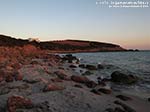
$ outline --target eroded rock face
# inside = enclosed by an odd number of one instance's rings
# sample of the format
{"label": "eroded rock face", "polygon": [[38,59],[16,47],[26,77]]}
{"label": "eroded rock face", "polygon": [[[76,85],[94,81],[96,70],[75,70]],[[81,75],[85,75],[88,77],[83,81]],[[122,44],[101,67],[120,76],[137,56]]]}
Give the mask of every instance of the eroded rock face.
{"label": "eroded rock face", "polygon": [[16,112],[16,109],[21,108],[31,108],[32,106],[32,101],[29,99],[25,98],[21,96],[14,96],[16,95],[9,97],[7,102],[8,112]]}
{"label": "eroded rock face", "polygon": [[111,76],[111,81],[118,83],[129,84],[130,84],[134,83],[138,81],[138,77],[131,75],[127,75],[119,71],[116,71],[112,73]]}
{"label": "eroded rock face", "polygon": [[78,76],[75,75],[71,76],[71,79],[76,82],[81,83],[88,83],[90,80],[86,77],[82,76]]}

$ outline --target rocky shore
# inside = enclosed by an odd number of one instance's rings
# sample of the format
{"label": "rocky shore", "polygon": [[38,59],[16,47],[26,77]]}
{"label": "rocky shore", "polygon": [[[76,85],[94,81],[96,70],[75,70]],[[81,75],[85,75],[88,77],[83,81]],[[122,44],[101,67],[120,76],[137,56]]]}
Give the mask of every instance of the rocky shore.
{"label": "rocky shore", "polygon": [[[131,84],[135,83],[140,79],[132,74],[125,74],[120,71],[116,71],[111,74],[111,78],[107,79],[105,78],[97,77],[97,81],[94,81],[87,77],[94,71],[99,70],[105,68],[105,66],[100,64],[96,65],[85,64],[81,64],[79,59],[74,56],[70,54],[62,56],[51,54],[34,46],[30,45],[26,45],[22,47],[0,47],[0,112],[150,112],[150,104],[149,99],[144,99],[133,96],[116,91],[115,91],[105,85],[110,82],[120,84]],[[80,68],[80,72],[76,72],[75,69],[77,69]]]}

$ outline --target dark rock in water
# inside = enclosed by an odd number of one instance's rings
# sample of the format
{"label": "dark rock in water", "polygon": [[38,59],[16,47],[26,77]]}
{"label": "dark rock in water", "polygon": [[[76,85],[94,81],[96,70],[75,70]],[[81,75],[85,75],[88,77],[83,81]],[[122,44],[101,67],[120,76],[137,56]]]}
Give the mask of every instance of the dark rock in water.
{"label": "dark rock in water", "polygon": [[85,68],[87,66],[84,64],[80,64],[79,67],[81,68]]}
{"label": "dark rock in water", "polygon": [[24,109],[28,108],[32,108],[33,105],[30,99],[25,98],[21,96],[12,96],[10,97],[9,97],[7,102],[8,112],[16,112],[16,109],[19,108],[26,108]]}
{"label": "dark rock in water", "polygon": [[72,63],[73,60],[78,60],[76,57],[71,54],[69,54],[65,55],[62,59],[64,61],[68,61],[68,63]]}
{"label": "dark rock in water", "polygon": [[68,66],[71,68],[77,68],[77,66],[73,65]]}
{"label": "dark rock in water", "polygon": [[85,71],[82,75],[84,76],[89,75],[91,75],[93,73],[89,71]]}
{"label": "dark rock in water", "polygon": [[111,81],[118,83],[129,84],[130,84],[134,83],[138,81],[138,77],[131,75],[127,75],[119,71],[116,71],[112,73],[111,76]]}
{"label": "dark rock in water", "polygon": [[98,64],[97,67],[99,69],[104,69],[104,66],[100,64]]}
{"label": "dark rock in water", "polygon": [[104,88],[101,88],[97,90],[105,94],[111,94],[112,92],[112,90]]}
{"label": "dark rock in water", "polygon": [[98,95],[102,95],[101,94],[98,90],[94,89],[92,89],[91,92]]}
{"label": "dark rock in water", "polygon": [[126,112],[137,112],[135,110],[123,103],[117,100],[115,101],[114,102],[114,103],[123,107]]}
{"label": "dark rock in water", "polygon": [[71,79],[76,82],[82,83],[86,83],[90,81],[87,77],[83,76],[78,76],[75,75],[71,76]]}
{"label": "dark rock in water", "polygon": [[92,65],[86,65],[86,69],[93,70],[97,70],[96,66]]}
{"label": "dark rock in water", "polygon": [[74,87],[81,88],[83,88],[81,85],[75,84]]}
{"label": "dark rock in water", "polygon": [[123,95],[117,95],[116,97],[124,101],[133,100],[131,98]]}
{"label": "dark rock in water", "polygon": [[97,86],[97,85],[94,81],[90,81],[86,83],[86,86],[90,88],[93,88]]}

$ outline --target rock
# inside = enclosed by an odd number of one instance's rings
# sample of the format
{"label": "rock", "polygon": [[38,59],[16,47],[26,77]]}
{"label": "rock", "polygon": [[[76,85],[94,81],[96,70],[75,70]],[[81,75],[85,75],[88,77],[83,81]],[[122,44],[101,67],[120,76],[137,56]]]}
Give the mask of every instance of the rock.
{"label": "rock", "polygon": [[116,97],[124,101],[133,100],[131,98],[123,95],[117,95]]}
{"label": "rock", "polygon": [[45,86],[43,90],[43,92],[53,91],[64,90],[64,87],[58,86],[54,84],[49,84]]}
{"label": "rock", "polygon": [[84,76],[89,75],[91,75],[93,73],[89,71],[85,71],[82,75]]}
{"label": "rock", "polygon": [[111,81],[118,83],[129,84],[130,84],[134,83],[138,81],[138,78],[135,76],[131,75],[127,75],[119,71],[116,71],[112,73],[111,76]]}
{"label": "rock", "polygon": [[86,69],[91,70],[97,70],[96,66],[92,65],[86,65]]}
{"label": "rock", "polygon": [[97,67],[99,69],[104,69],[104,66],[100,64],[98,64]]}
{"label": "rock", "polygon": [[5,77],[5,81],[8,82],[13,82],[13,80],[14,80],[12,75],[9,75]]}
{"label": "rock", "polygon": [[98,79],[98,85],[102,86],[106,86],[106,83],[103,81],[99,81]]}
{"label": "rock", "polygon": [[75,84],[74,87],[81,88],[83,88],[81,85]]}
{"label": "rock", "polygon": [[63,80],[70,80],[70,79],[67,73],[63,70],[59,70],[59,71],[54,72],[58,77],[59,78]]}
{"label": "rock", "polygon": [[94,89],[92,89],[91,92],[98,95],[102,95],[101,94],[98,90]]}
{"label": "rock", "polygon": [[137,112],[135,110],[123,103],[117,100],[115,101],[114,102],[114,103],[123,107],[126,112]]}
{"label": "rock", "polygon": [[19,73],[15,75],[15,79],[16,81],[20,81],[23,80],[23,75],[20,73]]}
{"label": "rock", "polygon": [[56,82],[62,82],[64,81],[59,78],[52,78],[51,81]]}
{"label": "rock", "polygon": [[92,88],[96,87],[98,85],[93,81],[89,81],[85,83],[87,87]]}
{"label": "rock", "polygon": [[71,80],[72,80],[79,83],[85,83],[89,82],[89,79],[87,77],[83,76],[81,76],[73,75],[72,77],[71,75]]}
{"label": "rock", "polygon": [[112,92],[112,90],[104,88],[101,88],[97,90],[105,94],[111,94]]}
{"label": "rock", "polygon": [[68,66],[71,68],[77,68],[77,66],[73,65]]}
{"label": "rock", "polygon": [[12,96],[10,97],[9,97],[7,102],[8,112],[16,112],[16,109],[21,108],[31,108],[32,107],[32,103],[30,99],[25,98],[21,96]]}
{"label": "rock", "polygon": [[68,61],[68,63],[72,63],[73,60],[78,60],[76,57],[71,54],[69,54],[65,55],[62,59],[64,61]]}
{"label": "rock", "polygon": [[81,68],[85,68],[87,66],[84,64],[80,64],[79,67]]}

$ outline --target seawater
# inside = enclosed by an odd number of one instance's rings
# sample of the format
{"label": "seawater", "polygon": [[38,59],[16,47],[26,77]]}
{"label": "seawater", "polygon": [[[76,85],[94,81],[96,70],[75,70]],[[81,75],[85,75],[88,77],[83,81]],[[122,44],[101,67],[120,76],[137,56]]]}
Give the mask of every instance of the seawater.
{"label": "seawater", "polygon": [[91,80],[96,80],[97,77],[105,77],[110,78],[112,72],[119,70],[126,73],[129,72],[139,77],[140,79],[136,84],[130,85],[120,85],[112,83],[109,84],[109,85],[112,89],[124,92],[130,94],[136,95],[144,98],[149,97],[150,97],[150,51],[142,51],[138,52],[106,52],[88,53],[78,53],[72,54],[75,56],[79,58],[80,59],[80,63],[91,64],[96,65],[100,62],[103,66],[104,65],[109,67],[106,69],[99,70],[92,75],[87,77],[93,79]]}

